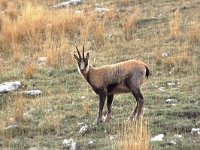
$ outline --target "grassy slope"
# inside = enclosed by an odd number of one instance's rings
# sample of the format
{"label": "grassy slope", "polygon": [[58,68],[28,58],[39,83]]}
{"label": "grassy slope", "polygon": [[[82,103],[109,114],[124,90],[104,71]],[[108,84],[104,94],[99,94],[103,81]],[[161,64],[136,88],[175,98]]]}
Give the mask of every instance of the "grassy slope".
{"label": "grassy slope", "polygon": [[[119,9],[119,12],[115,14],[117,16],[112,21],[104,24],[104,34],[105,40],[100,39],[91,44],[92,54],[93,59],[91,61],[95,66],[99,66],[133,58],[142,60],[149,64],[152,74],[148,81],[143,86],[143,91],[145,99],[145,107],[144,116],[148,118],[152,137],[153,136],[163,132],[167,135],[163,142],[152,144],[152,149],[200,149],[199,138],[191,136],[190,132],[193,127],[197,127],[196,122],[200,120],[200,105],[194,104],[200,100],[199,91],[200,91],[199,66],[200,53],[199,48],[200,39],[195,42],[191,41],[190,32],[190,27],[193,21],[196,27],[200,25],[200,2],[197,0],[193,2],[185,0],[163,0],[151,1],[145,0],[140,3],[138,12],[133,2],[128,2],[128,5],[122,5],[118,2],[96,1],[105,7]],[[63,139],[68,139],[73,138],[78,144],[81,149],[88,149],[87,142],[90,140],[96,140],[96,145],[93,149],[111,149],[112,143],[109,139],[109,135],[114,135],[118,133],[123,121],[127,119],[133,108],[135,102],[131,94],[119,95],[115,96],[115,100],[113,106],[113,120],[111,124],[105,124],[100,127],[90,127],[89,132],[82,136],[77,133],[81,127],[78,123],[83,122],[88,125],[92,124],[96,116],[98,104],[97,98],[91,89],[78,73],[74,63],[64,64],[54,67],[43,67],[38,69],[32,79],[26,78],[21,71],[21,66],[29,60],[22,58],[24,62],[17,63],[13,61],[13,51],[6,51],[2,48],[0,51],[1,69],[0,79],[1,83],[5,81],[19,80],[23,83],[23,87],[18,91],[0,95],[1,110],[0,111],[0,140],[3,140],[2,148],[26,149],[33,146],[36,146],[41,148],[46,147],[52,149],[61,149]],[[9,124],[9,118],[15,118],[23,130],[13,135],[4,131],[6,124]],[[171,29],[181,33],[173,38],[170,34],[170,21],[174,21],[178,24],[174,12],[176,8],[180,9],[180,29]],[[127,22],[125,18],[130,19],[134,13],[138,14],[137,27],[128,30],[127,38],[125,35],[125,29],[121,28]],[[43,91],[42,97],[30,98],[22,97],[19,92],[27,89],[39,89]],[[86,9],[95,9],[95,2],[90,4],[86,3],[70,9]],[[36,109],[33,113],[34,120],[28,120],[23,118],[22,114],[31,109]],[[167,98],[177,99],[176,106],[164,103]],[[182,140],[174,139],[174,134],[182,134],[185,138]],[[173,140],[178,143],[174,146],[169,146],[167,142]],[[30,56],[27,49],[22,56],[33,57],[34,51]],[[105,19],[102,14],[95,14],[100,21]],[[164,52],[168,52],[169,56],[164,58],[160,55]],[[166,84],[172,82],[176,83],[174,88]],[[158,90],[159,87],[165,87],[164,93]],[[37,57],[45,53],[37,51]],[[73,53],[73,45],[69,44],[70,50]],[[108,40],[109,34],[113,35]],[[76,38],[74,38],[72,42],[76,42]],[[80,98],[85,95],[85,99]],[[200,32],[199,28],[196,32]]]}

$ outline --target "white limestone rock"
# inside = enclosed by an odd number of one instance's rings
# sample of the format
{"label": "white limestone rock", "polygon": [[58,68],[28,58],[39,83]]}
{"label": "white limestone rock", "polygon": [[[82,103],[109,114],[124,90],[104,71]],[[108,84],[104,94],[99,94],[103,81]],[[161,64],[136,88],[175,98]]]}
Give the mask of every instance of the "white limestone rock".
{"label": "white limestone rock", "polygon": [[54,5],[54,8],[66,7],[72,5],[77,5],[83,3],[83,0],[71,0],[69,1],[60,3],[56,5]]}
{"label": "white limestone rock", "polygon": [[192,128],[191,133],[191,134],[196,136],[196,135],[200,136],[200,128]]}
{"label": "white limestone rock", "polygon": [[72,139],[68,140],[66,139],[65,138],[63,142],[62,145],[63,143],[63,148],[66,149],[73,150],[77,150],[77,143]]}
{"label": "white limestone rock", "polygon": [[101,7],[96,7],[95,10],[95,12],[102,13],[110,11],[110,9]]}
{"label": "white limestone rock", "polygon": [[14,82],[5,82],[1,84],[0,85],[0,93],[8,92],[17,90],[17,89],[21,87],[21,85],[20,81],[16,81]]}
{"label": "white limestone rock", "polygon": [[39,90],[30,90],[21,92],[23,94],[29,96],[37,96],[42,94],[43,93]]}
{"label": "white limestone rock", "polygon": [[86,125],[84,126],[82,126],[79,131],[80,134],[83,135],[88,131],[88,126]]}
{"label": "white limestone rock", "polygon": [[178,101],[175,99],[168,99],[164,101],[167,103],[174,103]]}
{"label": "white limestone rock", "polygon": [[165,134],[161,134],[157,135],[155,137],[151,138],[151,141],[163,141],[164,135]]}

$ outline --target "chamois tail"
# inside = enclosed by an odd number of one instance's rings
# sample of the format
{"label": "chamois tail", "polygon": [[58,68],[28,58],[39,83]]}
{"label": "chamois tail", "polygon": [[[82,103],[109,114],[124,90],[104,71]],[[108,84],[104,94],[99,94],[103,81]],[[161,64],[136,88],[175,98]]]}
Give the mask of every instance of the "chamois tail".
{"label": "chamois tail", "polygon": [[146,67],[146,78],[150,77],[148,76],[151,75],[150,70],[148,66],[144,66]]}

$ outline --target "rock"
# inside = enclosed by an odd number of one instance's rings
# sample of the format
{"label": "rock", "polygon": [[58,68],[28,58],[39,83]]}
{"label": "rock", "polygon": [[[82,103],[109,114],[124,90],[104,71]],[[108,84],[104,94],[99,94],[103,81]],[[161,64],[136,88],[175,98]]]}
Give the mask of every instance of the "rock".
{"label": "rock", "polygon": [[71,146],[70,150],[77,150],[77,143],[73,141],[71,145]]}
{"label": "rock", "polygon": [[80,134],[83,135],[88,131],[88,126],[86,125],[82,127],[81,127],[79,131]]}
{"label": "rock", "polygon": [[42,94],[43,93],[39,90],[30,90],[21,92],[23,94],[29,96],[37,96]]}
{"label": "rock", "polygon": [[39,57],[37,61],[38,65],[45,65],[47,60],[47,57]]}
{"label": "rock", "polygon": [[115,140],[115,136],[111,135],[110,136],[110,141],[111,141]]}
{"label": "rock", "polygon": [[175,134],[174,137],[179,139],[183,139],[184,137],[183,136],[179,134]]}
{"label": "rock", "polygon": [[97,142],[91,140],[91,142],[90,140],[87,144],[89,148],[94,148],[95,147],[95,143]]}
{"label": "rock", "polygon": [[171,106],[178,106],[175,104],[171,104]]}
{"label": "rock", "polygon": [[81,96],[81,99],[85,99],[85,96]]}
{"label": "rock", "polygon": [[168,145],[176,145],[176,142],[172,141],[170,141],[169,140]]}
{"label": "rock", "polygon": [[111,10],[107,8],[97,7],[95,8],[95,12],[101,13],[110,11]]}
{"label": "rock", "polygon": [[72,139],[69,140],[65,139],[62,144],[63,144],[63,148],[66,149],[73,150],[77,150],[77,143]]}
{"label": "rock", "polygon": [[81,122],[77,124],[80,126],[82,125],[86,122]]}
{"label": "rock", "polygon": [[8,92],[17,90],[20,86],[21,88],[21,85],[20,81],[16,81],[14,82],[5,82],[1,84],[0,85],[0,93]]}
{"label": "rock", "polygon": [[170,86],[174,87],[176,84],[174,82],[170,82],[166,84],[169,86]]}
{"label": "rock", "polygon": [[60,3],[54,6],[54,8],[64,7],[72,5],[77,5],[82,3],[84,1],[82,0],[71,0],[69,1]]}
{"label": "rock", "polygon": [[192,135],[196,135],[194,136],[200,135],[200,128],[192,128],[191,133]]}
{"label": "rock", "polygon": [[89,141],[87,144],[87,145],[91,145],[95,143],[94,141]]}
{"label": "rock", "polygon": [[168,99],[164,101],[167,103],[174,103],[178,101],[175,99]]}
{"label": "rock", "polygon": [[151,141],[163,141],[164,135],[165,134],[160,134],[156,136],[152,138],[151,137]]}
{"label": "rock", "polygon": [[170,55],[166,52],[163,52],[162,55],[162,57],[166,58],[167,57]]}
{"label": "rock", "polygon": [[163,87],[159,87],[158,89],[159,91],[164,92],[165,90],[165,88]]}

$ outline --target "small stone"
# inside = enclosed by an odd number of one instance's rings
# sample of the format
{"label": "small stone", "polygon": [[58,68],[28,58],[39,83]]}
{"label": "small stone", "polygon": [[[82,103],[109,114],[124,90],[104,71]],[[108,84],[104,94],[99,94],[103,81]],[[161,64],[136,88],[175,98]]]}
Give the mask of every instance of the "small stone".
{"label": "small stone", "polygon": [[20,93],[27,95],[28,96],[37,96],[42,94],[43,93],[39,90],[27,90],[29,91],[24,91]]}
{"label": "small stone", "polygon": [[80,134],[83,135],[88,131],[88,126],[86,125],[82,127],[81,127],[79,131]]}
{"label": "small stone", "polygon": [[156,136],[152,138],[151,137],[151,141],[163,141],[164,135],[165,134],[160,134]]}
{"label": "small stone", "polygon": [[81,96],[81,99],[85,99],[85,96]]}
{"label": "small stone", "polygon": [[183,139],[184,137],[183,136],[179,134],[175,134],[174,137],[179,139]]}
{"label": "small stone", "polygon": [[115,140],[115,136],[111,135],[110,136],[110,141],[111,141]]}
{"label": "small stone", "polygon": [[95,8],[95,12],[101,13],[110,11],[111,10],[107,8],[97,7]]}
{"label": "small stone", "polygon": [[85,122],[81,122],[77,124],[80,126],[84,124],[84,123]]}
{"label": "small stone", "polygon": [[165,88],[163,87],[159,87],[158,89],[159,91],[164,92],[165,90]]}
{"label": "small stone", "polygon": [[170,55],[166,52],[163,52],[162,55],[162,57],[166,58],[167,57]]}
{"label": "small stone", "polygon": [[174,103],[178,101],[175,99],[168,99],[164,101],[167,103]]}
{"label": "small stone", "polygon": [[77,143],[73,141],[72,142],[70,150],[77,150]]}
{"label": "small stone", "polygon": [[171,106],[177,106],[177,104],[171,104]]}
{"label": "small stone", "polygon": [[192,128],[191,133],[193,135],[200,135],[200,128]]}
{"label": "small stone", "polygon": [[176,145],[176,142],[172,141],[171,142],[170,140],[169,145]]}
{"label": "small stone", "polygon": [[90,140],[87,144],[89,148],[94,148],[95,146],[95,142],[91,140],[91,142]]}
{"label": "small stone", "polygon": [[[39,57],[37,61],[38,65],[45,65],[47,60],[47,57]],[[48,26],[50,26],[49,24]]]}
{"label": "small stone", "polygon": [[82,0],[71,0],[69,1],[60,3],[56,5],[54,5],[54,8],[64,7],[72,5],[77,5],[82,3],[84,1]]}
{"label": "small stone", "polygon": [[176,84],[174,82],[170,82],[166,84],[169,86],[170,86],[174,87]]}
{"label": "small stone", "polygon": [[73,140],[74,139],[66,140],[68,139],[64,139],[63,143],[62,143],[64,148],[71,148],[71,147]]}

